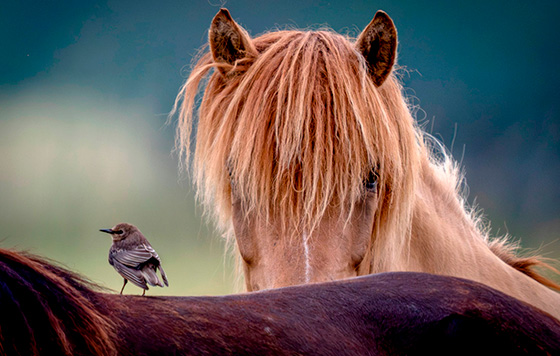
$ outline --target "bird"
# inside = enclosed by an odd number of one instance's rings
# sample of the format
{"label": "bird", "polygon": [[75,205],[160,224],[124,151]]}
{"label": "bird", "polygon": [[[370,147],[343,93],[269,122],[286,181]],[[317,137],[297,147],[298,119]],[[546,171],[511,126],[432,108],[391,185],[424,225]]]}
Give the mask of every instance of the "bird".
{"label": "bird", "polygon": [[[160,258],[149,242],[135,225],[125,223],[120,223],[109,229],[100,229],[100,231],[111,235],[112,239],[112,245],[109,251],[108,261],[124,279],[124,283],[120,292],[121,296],[128,281],[143,289],[142,297],[145,295],[145,291],[149,289],[148,285],[164,287],[169,285],[167,277],[162,267]],[[161,275],[161,281],[156,272],[159,268]]]}

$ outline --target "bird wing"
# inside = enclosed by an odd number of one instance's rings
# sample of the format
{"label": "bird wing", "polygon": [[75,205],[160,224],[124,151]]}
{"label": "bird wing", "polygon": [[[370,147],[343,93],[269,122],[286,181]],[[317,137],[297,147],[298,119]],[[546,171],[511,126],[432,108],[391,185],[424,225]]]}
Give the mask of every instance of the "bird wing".
{"label": "bird wing", "polygon": [[162,262],[161,261],[157,253],[152,247],[151,245],[147,244],[142,244],[143,248],[150,252],[152,256],[160,262]]}
{"label": "bird wing", "polygon": [[[124,277],[139,286],[138,282],[142,283],[145,289],[147,283],[154,285],[158,285],[163,287],[164,284],[168,286],[169,285],[166,274],[161,267],[161,262],[159,257],[155,250],[148,244],[141,244],[132,249],[114,249],[111,254],[115,269]],[[163,283],[161,283],[155,272],[158,267],[162,275]],[[118,268],[116,263],[119,263],[124,271]],[[131,274],[135,276],[129,278]]]}
{"label": "bird wing", "polygon": [[128,280],[132,283],[139,287],[144,289],[148,289],[143,275],[141,271],[127,266],[123,264],[118,260],[114,258],[113,262],[113,266],[118,273],[123,277]]}
{"label": "bird wing", "polygon": [[155,251],[151,246],[144,244],[136,246],[134,249],[119,249],[114,251],[113,258],[117,261],[126,266],[134,268],[138,268],[142,264],[146,262],[152,258],[156,258],[159,262],[159,257]]}
{"label": "bird wing", "polygon": [[[169,283],[165,272],[161,264],[161,261],[156,251],[149,245],[144,245],[145,248],[151,253],[153,258],[157,259],[158,263],[159,262],[156,266],[159,270],[160,271],[163,282],[166,286],[169,286]],[[162,285],[161,285],[162,287],[164,286]]]}

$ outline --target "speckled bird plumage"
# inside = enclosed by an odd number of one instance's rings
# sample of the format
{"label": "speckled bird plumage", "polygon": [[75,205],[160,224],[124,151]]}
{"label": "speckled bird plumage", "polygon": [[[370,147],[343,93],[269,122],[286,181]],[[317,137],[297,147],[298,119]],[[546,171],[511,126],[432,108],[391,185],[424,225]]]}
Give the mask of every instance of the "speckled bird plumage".
{"label": "speckled bird plumage", "polygon": [[[161,261],[157,253],[148,241],[139,230],[133,225],[125,223],[120,223],[110,229],[101,229],[100,231],[108,233],[112,236],[113,243],[109,251],[108,261],[124,279],[124,283],[121,294],[128,280],[145,291],[149,289],[148,285],[164,287],[169,285],[166,275],[161,265]],[[158,268],[161,274],[161,280],[157,274]]]}

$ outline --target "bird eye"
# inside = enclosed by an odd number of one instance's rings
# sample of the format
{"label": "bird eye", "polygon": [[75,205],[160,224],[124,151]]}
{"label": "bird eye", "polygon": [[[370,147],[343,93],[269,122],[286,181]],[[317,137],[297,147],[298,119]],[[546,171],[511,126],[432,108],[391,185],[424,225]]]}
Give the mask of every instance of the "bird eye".
{"label": "bird eye", "polygon": [[117,230],[119,231],[115,231],[114,233],[120,235],[121,235],[125,232],[122,230]]}
{"label": "bird eye", "polygon": [[365,187],[367,191],[376,191],[377,188],[378,176],[375,170],[371,170],[367,178],[364,183]]}

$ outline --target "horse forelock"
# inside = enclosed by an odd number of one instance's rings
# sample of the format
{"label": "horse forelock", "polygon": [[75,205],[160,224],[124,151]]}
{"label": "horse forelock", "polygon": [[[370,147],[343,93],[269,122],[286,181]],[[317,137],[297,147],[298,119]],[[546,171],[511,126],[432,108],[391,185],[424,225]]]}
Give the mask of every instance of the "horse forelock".
{"label": "horse forelock", "polygon": [[[230,230],[232,188],[236,198],[242,200],[248,209],[265,217],[282,217],[285,224],[296,228],[295,234],[308,233],[315,228],[329,207],[336,207],[349,217],[354,203],[364,194],[364,182],[372,170],[378,175],[379,219],[391,221],[376,225],[375,236],[387,235],[388,230],[395,230],[385,240],[397,245],[395,251],[405,245],[410,218],[418,148],[422,144],[397,78],[392,74],[381,87],[376,87],[369,76],[365,61],[348,38],[329,31],[280,31],[265,34],[253,40],[259,55],[239,61],[233,66],[214,63],[209,54],[204,55],[195,66],[177,98],[177,104],[181,102],[177,135],[177,146],[183,161],[192,162],[193,177],[200,199],[216,219],[223,231]],[[199,84],[210,73],[197,115],[195,101]],[[196,129],[196,146],[191,155],[191,137]],[[209,72],[219,66],[226,69],[225,77],[219,71]]]}

